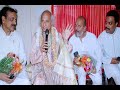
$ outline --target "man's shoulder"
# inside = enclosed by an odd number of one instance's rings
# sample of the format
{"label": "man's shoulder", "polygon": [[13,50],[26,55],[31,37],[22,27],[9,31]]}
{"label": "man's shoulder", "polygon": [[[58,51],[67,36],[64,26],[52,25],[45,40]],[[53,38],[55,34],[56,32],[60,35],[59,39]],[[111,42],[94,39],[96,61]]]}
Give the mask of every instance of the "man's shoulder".
{"label": "man's shoulder", "polygon": [[2,31],[2,27],[0,25],[0,34]]}
{"label": "man's shoulder", "polygon": [[72,41],[76,38],[75,34],[74,34],[70,37],[69,41]]}
{"label": "man's shoulder", "polygon": [[14,38],[18,39],[22,39],[22,36],[20,32],[19,31],[15,31],[13,32],[14,34]]}
{"label": "man's shoulder", "polygon": [[14,31],[14,33],[13,31],[14,35],[19,36],[21,36],[21,33],[18,31]]}
{"label": "man's shoulder", "polygon": [[38,36],[39,36],[41,32],[42,34],[42,30],[40,26],[39,28],[37,28],[35,32],[34,31],[33,36],[37,37]]}
{"label": "man's shoulder", "polygon": [[57,28],[52,26],[52,30],[54,30],[57,35],[62,35],[58,32]]}
{"label": "man's shoulder", "polygon": [[87,30],[87,36],[90,38],[95,38],[96,39],[97,38],[95,34],[91,32],[88,32]]}
{"label": "man's shoulder", "polygon": [[116,27],[116,29],[119,33],[120,31],[120,27]]}
{"label": "man's shoulder", "polygon": [[104,30],[99,34],[98,39],[100,37],[104,37],[106,35],[106,31]]}
{"label": "man's shoulder", "polygon": [[116,27],[116,28],[120,30],[120,27]]}

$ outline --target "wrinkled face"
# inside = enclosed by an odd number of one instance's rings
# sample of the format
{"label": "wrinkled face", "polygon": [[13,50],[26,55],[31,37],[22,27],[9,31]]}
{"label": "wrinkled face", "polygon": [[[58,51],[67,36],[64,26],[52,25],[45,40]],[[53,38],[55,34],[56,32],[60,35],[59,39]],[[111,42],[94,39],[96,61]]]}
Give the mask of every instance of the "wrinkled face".
{"label": "wrinkled face", "polygon": [[17,20],[17,14],[14,12],[12,12],[8,11],[6,17],[2,16],[2,23],[5,28],[6,29],[11,32],[14,32],[12,31],[16,30]]}
{"label": "wrinkled face", "polygon": [[77,19],[75,26],[75,30],[78,37],[79,36],[83,35],[83,34],[86,30],[86,26],[84,24],[84,19]]}
{"label": "wrinkled face", "polygon": [[107,16],[106,19],[105,26],[106,32],[111,34],[114,33],[115,28],[116,28],[118,23],[115,23],[115,20],[113,16]]}
{"label": "wrinkled face", "polygon": [[50,30],[52,25],[51,22],[51,15],[48,13],[44,13],[41,19],[41,27],[43,31],[46,31],[46,29]]}

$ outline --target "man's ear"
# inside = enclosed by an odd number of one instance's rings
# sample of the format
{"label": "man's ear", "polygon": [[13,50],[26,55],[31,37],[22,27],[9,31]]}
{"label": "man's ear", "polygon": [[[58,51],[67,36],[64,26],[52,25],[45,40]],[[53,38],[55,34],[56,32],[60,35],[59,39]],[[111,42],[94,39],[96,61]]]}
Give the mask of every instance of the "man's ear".
{"label": "man's ear", "polygon": [[2,16],[2,23],[6,22],[5,21],[5,16]]}
{"label": "man's ear", "polygon": [[118,24],[118,22],[116,22],[116,27]]}
{"label": "man's ear", "polygon": [[86,25],[84,28],[84,31],[86,31]]}

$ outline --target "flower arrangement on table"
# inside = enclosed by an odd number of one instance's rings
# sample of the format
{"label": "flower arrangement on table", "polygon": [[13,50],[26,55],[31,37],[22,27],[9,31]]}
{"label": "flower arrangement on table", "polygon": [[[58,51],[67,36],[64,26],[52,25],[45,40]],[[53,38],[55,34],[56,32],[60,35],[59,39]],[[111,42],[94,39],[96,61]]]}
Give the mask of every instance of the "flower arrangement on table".
{"label": "flower arrangement on table", "polygon": [[8,53],[6,57],[5,57],[1,60],[0,61],[0,73],[7,73],[5,74],[10,75],[10,79],[14,78],[14,76],[15,76],[21,72],[22,68],[22,64],[19,59],[19,58],[16,54],[12,53]]}
{"label": "flower arrangement on table", "polygon": [[[93,60],[90,56],[86,55],[80,55],[82,56],[76,55],[77,59],[74,60],[74,64],[78,66],[82,66],[84,68],[85,72],[87,72],[89,74],[93,72],[94,72],[96,63],[95,60]],[[77,51],[77,53],[78,53],[78,52]]]}

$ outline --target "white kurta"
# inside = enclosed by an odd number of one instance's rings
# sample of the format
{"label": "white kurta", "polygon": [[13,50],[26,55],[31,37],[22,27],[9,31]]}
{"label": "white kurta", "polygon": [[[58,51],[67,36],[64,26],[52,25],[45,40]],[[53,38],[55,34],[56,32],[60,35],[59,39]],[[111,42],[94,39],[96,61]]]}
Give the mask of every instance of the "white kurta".
{"label": "white kurta", "polygon": [[[14,53],[18,56],[19,56],[19,57],[22,63],[22,61],[24,61],[23,64],[24,68],[23,66],[24,69],[22,71],[17,77],[13,83],[10,84],[13,85],[20,85],[18,84],[25,85],[23,84],[28,85],[30,84],[29,80],[27,76],[27,74],[25,70],[26,56],[24,49],[23,42],[21,37],[17,32],[17,31],[12,32],[9,36],[6,35],[1,26],[0,29],[0,60],[6,56],[9,52],[13,52]],[[7,83],[0,80],[0,86],[2,84],[3,85],[7,84]]]}
{"label": "white kurta", "polygon": [[105,29],[100,35],[99,34],[98,40],[101,46],[103,52],[103,56],[102,61],[104,66],[105,72],[105,73],[108,78],[113,77],[117,85],[118,83],[120,86],[120,64],[110,64],[113,57],[117,57],[119,56],[120,58],[120,28],[118,27],[116,27],[115,32],[112,34],[106,33]]}
{"label": "white kurta", "polygon": [[[94,60],[95,60],[97,61],[96,66],[97,73],[89,76],[91,77],[91,78],[93,81],[93,84],[99,84],[103,83],[100,81],[102,81],[101,77],[103,77],[99,74],[101,74],[101,57],[102,53],[99,45],[98,44],[97,39],[95,35],[89,32],[87,32],[86,36],[82,39],[82,43],[80,39],[81,38],[79,38],[74,35],[71,37],[69,41],[73,48],[71,49],[73,49],[71,53],[72,58],[74,59],[74,52],[78,51],[79,55],[86,54],[87,54],[94,58]],[[85,83],[85,79],[86,75],[85,71],[81,68],[75,67],[76,73],[77,75],[78,73],[78,78],[80,80],[79,83],[79,84],[84,85]],[[96,76],[97,79],[98,77],[98,81],[97,82],[94,80],[93,80]],[[82,74],[83,76],[83,78],[80,78],[79,77],[81,77]],[[83,79],[84,77],[84,81]],[[93,75],[93,78],[92,77]]]}

